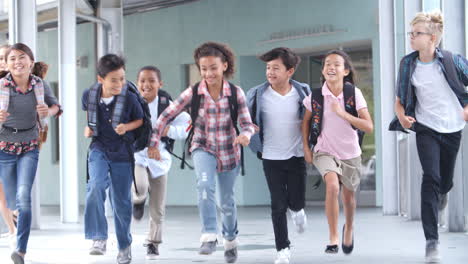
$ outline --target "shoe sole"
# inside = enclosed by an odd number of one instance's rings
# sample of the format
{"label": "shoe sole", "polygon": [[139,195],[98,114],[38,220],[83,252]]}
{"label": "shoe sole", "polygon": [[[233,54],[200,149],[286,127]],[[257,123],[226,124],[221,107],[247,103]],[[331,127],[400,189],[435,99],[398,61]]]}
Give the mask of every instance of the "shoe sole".
{"label": "shoe sole", "polygon": [[92,255],[104,255],[105,253],[105,251],[101,251],[93,250],[95,251],[90,251],[89,254]]}
{"label": "shoe sole", "polygon": [[156,260],[158,256],[159,255],[146,255],[146,259],[149,260]]}
{"label": "shoe sole", "polygon": [[425,261],[427,263],[439,263],[441,262],[441,258],[440,258],[428,257],[430,258],[426,258]]}

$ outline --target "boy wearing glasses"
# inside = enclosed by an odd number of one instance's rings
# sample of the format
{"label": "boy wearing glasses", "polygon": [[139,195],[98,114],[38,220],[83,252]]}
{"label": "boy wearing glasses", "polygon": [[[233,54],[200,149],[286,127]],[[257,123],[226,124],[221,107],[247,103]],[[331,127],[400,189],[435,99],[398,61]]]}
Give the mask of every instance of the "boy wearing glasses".
{"label": "boy wearing glasses", "polygon": [[411,47],[415,51],[407,55],[401,60],[397,84],[395,110],[398,120],[394,120],[390,126],[390,130],[401,130],[410,129],[416,132],[416,141],[419,158],[423,169],[423,176],[421,190],[421,209],[422,223],[426,241],[426,262],[438,262],[440,258],[438,247],[438,212],[447,206],[447,195],[453,185],[453,179],[455,163],[461,140],[461,133],[468,119],[468,94],[466,88],[468,84],[468,61],[463,57],[438,48],[443,32],[443,18],[439,12],[433,13],[418,13],[411,23],[412,31],[408,33],[411,40]]}

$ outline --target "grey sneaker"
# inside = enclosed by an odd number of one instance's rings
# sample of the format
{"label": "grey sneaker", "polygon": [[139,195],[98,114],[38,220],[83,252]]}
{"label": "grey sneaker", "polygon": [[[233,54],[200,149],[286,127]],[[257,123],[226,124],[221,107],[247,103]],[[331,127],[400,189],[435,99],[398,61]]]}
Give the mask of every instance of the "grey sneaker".
{"label": "grey sneaker", "polygon": [[448,194],[440,194],[439,197],[438,209],[439,211],[443,211],[447,206],[448,202]]}
{"label": "grey sneaker", "polygon": [[209,255],[216,251],[217,240],[213,241],[205,242],[203,242],[199,250],[199,254],[204,255]]}
{"label": "grey sneaker", "polygon": [[426,244],[425,259],[426,263],[436,263],[440,262],[441,258],[439,253],[438,246],[439,242],[436,240],[429,240],[425,242],[427,243]]}
{"label": "grey sneaker", "polygon": [[106,245],[107,241],[105,240],[93,240],[93,244],[90,250],[89,254],[92,255],[104,255],[106,251]]}
{"label": "grey sneaker", "polygon": [[128,247],[122,250],[119,250],[119,252],[117,256],[117,263],[120,264],[128,264],[130,263],[132,259],[131,250],[131,245],[128,246]]}
{"label": "grey sneaker", "polygon": [[24,257],[19,254],[18,252],[14,251],[11,255],[11,259],[12,259],[14,264],[22,264],[26,263],[24,261]]}

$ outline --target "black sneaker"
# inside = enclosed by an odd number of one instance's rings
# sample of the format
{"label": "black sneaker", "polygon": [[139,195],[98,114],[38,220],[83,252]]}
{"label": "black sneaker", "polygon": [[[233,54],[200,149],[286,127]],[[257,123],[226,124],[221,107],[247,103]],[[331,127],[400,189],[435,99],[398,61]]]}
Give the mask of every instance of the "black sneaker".
{"label": "black sneaker", "polygon": [[147,248],[146,259],[151,260],[157,259],[155,258],[160,255],[159,254],[158,245],[156,244],[150,243],[146,245]]}
{"label": "black sneaker", "polygon": [[224,256],[226,263],[235,263],[237,259],[238,256],[237,247],[227,250],[225,250],[224,255]]}
{"label": "black sneaker", "polygon": [[216,251],[217,240],[213,241],[205,242],[203,242],[199,250],[199,254],[204,255],[209,255]]}
{"label": "black sneaker", "polygon": [[134,204],[133,207],[133,216],[135,220],[141,220],[144,214],[144,209],[145,203],[141,203],[139,204]]}

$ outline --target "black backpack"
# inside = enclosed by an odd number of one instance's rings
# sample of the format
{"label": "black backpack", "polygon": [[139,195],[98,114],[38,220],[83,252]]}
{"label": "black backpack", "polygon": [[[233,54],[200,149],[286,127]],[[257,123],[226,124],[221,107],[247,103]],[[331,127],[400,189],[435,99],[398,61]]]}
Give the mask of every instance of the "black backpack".
{"label": "black backpack", "polygon": [[[310,127],[309,142],[309,146],[316,145],[319,136],[321,132],[323,115],[323,101],[322,88],[316,88],[312,90],[311,100],[312,114],[312,119]],[[343,92],[345,111],[354,116],[358,118],[358,113],[356,109],[355,86],[347,81],[343,88]],[[365,133],[362,131],[352,126],[358,133],[359,143],[361,147]]]}
{"label": "black backpack", "polygon": [[133,131],[135,136],[135,140],[133,142],[134,151],[137,152],[142,150],[149,146],[150,141],[152,132],[151,114],[147,103],[145,99],[141,95],[138,90],[136,86],[133,82],[127,80],[128,91],[136,95],[138,101],[144,113],[143,122],[142,126],[139,127]]}
{"label": "black backpack", "polygon": [[[160,89],[158,92],[158,118],[164,110],[169,106],[172,100],[172,99],[171,95],[167,92],[163,90]],[[170,138],[166,136],[161,138],[161,141],[165,143],[165,148],[169,151],[168,152],[172,154],[174,147],[175,140]]]}
{"label": "black backpack", "polygon": [[[188,135],[184,145],[184,149],[187,150],[189,149],[193,138],[194,130],[195,123],[198,116],[200,105],[201,98],[198,94],[199,81],[191,87],[193,91],[193,95],[192,97],[191,104],[188,110],[190,114],[191,118],[191,128]],[[231,96],[228,96],[229,106],[231,119],[236,132],[238,136],[240,132],[237,126],[238,112],[237,93],[237,89],[235,85],[229,82],[231,92]],[[245,175],[244,160],[244,155],[243,146],[240,146],[241,150],[241,171],[242,175]],[[185,160],[186,152],[189,152],[184,150],[182,157],[181,169],[184,169],[186,164]]]}

